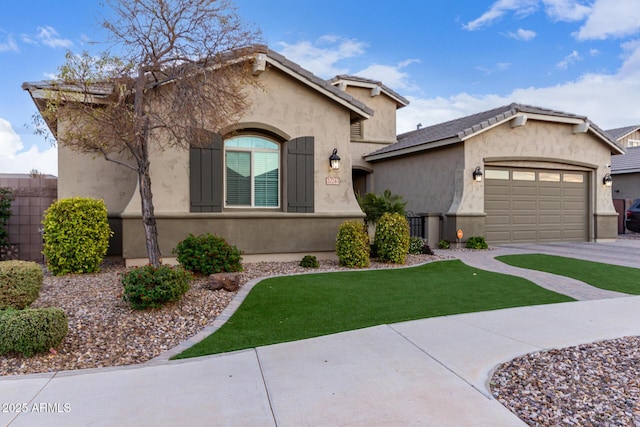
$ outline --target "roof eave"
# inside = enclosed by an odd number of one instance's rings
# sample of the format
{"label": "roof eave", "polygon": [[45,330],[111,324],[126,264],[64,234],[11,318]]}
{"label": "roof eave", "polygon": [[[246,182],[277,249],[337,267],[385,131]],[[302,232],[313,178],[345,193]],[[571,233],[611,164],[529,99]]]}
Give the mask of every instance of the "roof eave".
{"label": "roof eave", "polygon": [[455,137],[443,139],[438,141],[428,142],[422,144],[385,152],[377,154],[373,153],[363,156],[366,161],[373,162],[392,158],[429,150],[447,146],[462,142],[461,138]]}

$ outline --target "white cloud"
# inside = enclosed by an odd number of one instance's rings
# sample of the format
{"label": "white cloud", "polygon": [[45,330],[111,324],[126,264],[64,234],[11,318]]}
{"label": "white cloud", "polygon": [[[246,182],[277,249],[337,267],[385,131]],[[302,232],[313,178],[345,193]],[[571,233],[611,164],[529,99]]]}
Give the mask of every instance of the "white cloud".
{"label": "white cloud", "polygon": [[419,60],[412,59],[403,61],[396,65],[386,65],[374,64],[354,74],[363,77],[381,81],[383,83],[387,86],[395,90],[399,90],[412,91],[419,90],[419,87],[411,81],[408,73],[401,71],[404,68],[413,63],[420,62]]}
{"label": "white cloud", "polygon": [[611,37],[622,37],[631,35],[640,31],[640,2],[636,0],[630,0],[626,1],[618,0],[596,0],[592,8],[591,13],[586,22],[575,35],[579,40],[598,39],[605,39]]}
{"label": "white cloud", "polygon": [[0,42],[0,52],[4,52],[9,51],[19,52],[19,49],[16,43],[14,38],[10,35],[8,35],[5,42]]}
{"label": "white cloud", "polygon": [[591,11],[590,7],[578,1],[572,0],[543,0],[546,14],[555,21],[562,21],[569,22],[580,21],[587,17]]}
{"label": "white cloud", "polygon": [[38,147],[34,145],[28,151],[23,151],[24,147],[20,137],[13,129],[9,121],[0,118],[0,170],[4,173],[29,173],[32,169],[36,169],[42,173],[57,175],[57,149],[53,147],[41,152]]}
{"label": "white cloud", "polygon": [[514,12],[517,16],[522,17],[528,16],[536,11],[538,7],[538,0],[498,0],[483,14],[478,18],[464,25],[463,28],[470,31],[477,30],[489,26],[494,22],[510,12]]}
{"label": "white cloud", "polygon": [[277,43],[280,47],[278,51],[292,61],[313,72],[315,74],[321,77],[326,78],[332,77],[336,75],[348,73],[348,69],[340,66],[336,64],[341,60],[361,55],[367,45],[366,43],[351,39],[345,39],[338,36],[329,35],[319,38],[316,42],[306,41],[301,41],[294,44],[290,44],[283,42]]}
{"label": "white cloud", "polygon": [[497,63],[492,67],[476,66],[475,69],[489,75],[499,71],[504,71],[510,68],[512,63],[508,63],[504,62],[506,63]]}
{"label": "white cloud", "polygon": [[556,64],[556,68],[563,70],[565,70],[571,65],[578,61],[582,60],[582,58],[578,52],[578,51],[574,50],[571,54],[567,55],[563,60]]}
{"label": "white cloud", "polygon": [[50,26],[45,26],[41,27],[37,27],[36,34],[34,35],[22,34],[21,37],[23,42],[36,45],[41,43],[46,46],[53,48],[69,48],[73,46],[73,42],[68,39],[60,38],[56,29]]}
{"label": "white cloud", "polygon": [[511,38],[518,40],[529,41],[533,39],[537,36],[537,33],[533,31],[529,30],[521,29],[519,29],[515,32],[508,32],[506,35]]}
{"label": "white cloud", "polygon": [[587,116],[603,129],[608,129],[638,124],[640,120],[640,105],[634,97],[628,94],[640,93],[640,40],[623,45],[627,52],[624,63],[615,74],[586,74],[575,80],[554,86],[538,88],[534,87],[516,89],[506,96],[490,95],[473,95],[462,93],[445,98],[441,97],[429,99],[410,97],[411,105],[398,111],[397,129],[399,133],[415,130],[417,122],[427,126],[494,108],[514,102],[554,109]]}

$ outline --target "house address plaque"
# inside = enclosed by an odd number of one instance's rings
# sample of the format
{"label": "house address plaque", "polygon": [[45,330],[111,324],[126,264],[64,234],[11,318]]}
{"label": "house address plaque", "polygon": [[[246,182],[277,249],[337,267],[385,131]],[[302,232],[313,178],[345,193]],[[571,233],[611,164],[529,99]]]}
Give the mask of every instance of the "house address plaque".
{"label": "house address plaque", "polygon": [[340,178],[338,177],[326,177],[326,185],[340,185]]}

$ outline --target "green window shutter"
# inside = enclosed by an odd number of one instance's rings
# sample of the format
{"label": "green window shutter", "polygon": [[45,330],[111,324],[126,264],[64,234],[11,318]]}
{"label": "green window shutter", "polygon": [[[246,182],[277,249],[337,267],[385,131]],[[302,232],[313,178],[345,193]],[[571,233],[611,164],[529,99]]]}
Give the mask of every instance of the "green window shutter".
{"label": "green window shutter", "polygon": [[222,212],[223,176],[223,147],[222,138],[218,135],[212,133],[212,137],[211,144],[200,148],[194,147],[190,148],[190,190],[191,212]]}
{"label": "green window shutter", "polygon": [[314,137],[309,136],[293,139],[287,143],[287,212],[302,212],[309,213],[314,212]]}

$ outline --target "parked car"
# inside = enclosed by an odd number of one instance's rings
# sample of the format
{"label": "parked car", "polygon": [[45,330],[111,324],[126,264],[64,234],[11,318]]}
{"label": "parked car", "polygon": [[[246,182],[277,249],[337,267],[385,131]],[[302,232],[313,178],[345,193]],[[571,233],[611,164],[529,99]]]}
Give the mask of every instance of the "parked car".
{"label": "parked car", "polygon": [[635,232],[640,232],[640,199],[637,199],[626,212],[626,219],[625,223],[626,229]]}

